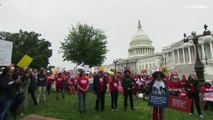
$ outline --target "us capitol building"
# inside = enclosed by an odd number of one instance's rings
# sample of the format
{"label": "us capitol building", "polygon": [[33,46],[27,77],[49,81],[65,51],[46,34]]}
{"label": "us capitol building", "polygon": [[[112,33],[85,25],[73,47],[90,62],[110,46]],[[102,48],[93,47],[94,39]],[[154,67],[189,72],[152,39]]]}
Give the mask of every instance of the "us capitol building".
{"label": "us capitol building", "polygon": [[[187,46],[184,45],[183,39],[164,47],[161,53],[155,53],[155,48],[152,44],[152,42],[147,34],[142,30],[142,26],[139,20],[136,34],[133,37],[129,45],[128,54],[128,58],[126,59],[119,59],[115,60],[116,64],[116,71],[118,72],[122,72],[127,68],[131,70],[132,72],[140,74],[142,69],[143,70],[147,70],[147,74],[151,74],[153,71],[162,69],[161,68],[161,67],[166,66],[169,71],[174,71],[178,72],[180,77],[181,77],[182,74],[189,75],[190,73],[194,73],[194,65],[196,56],[195,53],[195,48],[193,43],[192,42]],[[211,80],[213,77],[213,41],[212,37],[202,37],[198,39],[199,43],[198,48],[199,54],[201,59],[205,65],[205,78]],[[114,63],[109,65],[105,65],[105,68],[115,68],[115,64]],[[210,36],[213,36],[212,31]]]}

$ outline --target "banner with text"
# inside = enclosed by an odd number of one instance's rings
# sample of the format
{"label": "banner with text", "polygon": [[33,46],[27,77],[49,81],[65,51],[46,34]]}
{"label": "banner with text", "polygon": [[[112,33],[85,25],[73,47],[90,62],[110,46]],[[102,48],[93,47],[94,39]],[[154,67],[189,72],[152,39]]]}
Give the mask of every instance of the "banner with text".
{"label": "banner with text", "polygon": [[12,54],[13,43],[8,41],[0,40],[0,66],[10,66],[11,62]]}
{"label": "banner with text", "polygon": [[203,100],[204,101],[212,101],[213,103],[213,92],[206,92],[202,95],[204,95]]}
{"label": "banner with text", "polygon": [[185,112],[189,112],[190,114],[191,110],[192,100],[191,99],[187,99],[174,96],[169,96],[168,108],[177,110]]}
{"label": "banner with text", "polygon": [[160,107],[164,108],[168,106],[168,95],[162,95],[156,94],[150,93],[152,94],[149,94],[148,106],[155,107]]}

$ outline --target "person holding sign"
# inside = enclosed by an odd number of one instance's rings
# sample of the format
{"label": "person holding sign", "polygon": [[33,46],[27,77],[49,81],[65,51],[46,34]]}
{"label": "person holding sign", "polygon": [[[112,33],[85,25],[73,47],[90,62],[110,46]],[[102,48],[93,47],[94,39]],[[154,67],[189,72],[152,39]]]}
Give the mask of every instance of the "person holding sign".
{"label": "person holding sign", "polygon": [[195,102],[195,105],[198,113],[200,117],[200,118],[204,118],[201,112],[200,104],[199,95],[199,85],[196,75],[192,74],[190,74],[188,78],[188,80],[186,84],[186,91],[187,89],[189,99],[192,99],[191,113],[188,115],[193,116],[194,109],[193,108],[193,102]]}
{"label": "person holding sign", "polygon": [[204,110],[206,111],[208,108],[209,105],[211,107],[211,111],[213,111],[213,98],[212,100],[213,96],[212,97],[213,93],[213,86],[211,86],[211,84],[207,82],[208,83],[204,83],[206,84],[202,87],[201,88],[200,90],[201,92],[204,96],[203,101],[204,99],[205,103]]}
{"label": "person holding sign", "polygon": [[[152,74],[153,79],[150,83],[148,89],[148,94],[151,93],[158,94],[163,95],[161,94],[166,94],[167,92],[167,86],[165,81],[164,80],[165,76],[161,71],[157,71]],[[164,120],[163,112],[163,108],[157,107],[153,107],[152,120]]]}

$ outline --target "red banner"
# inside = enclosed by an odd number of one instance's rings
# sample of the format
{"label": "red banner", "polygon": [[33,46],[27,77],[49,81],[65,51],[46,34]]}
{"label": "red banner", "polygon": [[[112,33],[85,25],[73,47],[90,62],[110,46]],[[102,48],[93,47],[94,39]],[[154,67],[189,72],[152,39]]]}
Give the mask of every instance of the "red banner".
{"label": "red banner", "polygon": [[187,99],[174,96],[169,96],[169,103],[168,108],[178,110],[185,112],[191,112],[192,99],[191,101],[191,99]]}
{"label": "red banner", "polygon": [[212,101],[213,103],[213,92],[205,92],[204,95],[203,100],[206,101]]}

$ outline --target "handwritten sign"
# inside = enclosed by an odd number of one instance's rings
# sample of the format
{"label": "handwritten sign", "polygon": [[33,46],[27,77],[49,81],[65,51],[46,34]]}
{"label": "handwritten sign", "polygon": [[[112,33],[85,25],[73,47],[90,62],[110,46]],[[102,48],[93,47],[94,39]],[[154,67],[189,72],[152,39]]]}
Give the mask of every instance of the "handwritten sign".
{"label": "handwritten sign", "polygon": [[204,94],[203,101],[212,101],[213,103],[213,92],[205,92]]}
{"label": "handwritten sign", "polygon": [[164,108],[168,106],[168,95],[164,95],[156,94],[150,93],[152,94],[149,94],[148,106],[155,107],[160,107]]}
{"label": "handwritten sign", "polygon": [[0,40],[0,66],[10,66],[11,62],[12,54],[13,43],[8,41]]}
{"label": "handwritten sign", "polygon": [[186,112],[190,113],[191,111],[192,100],[190,99],[181,98],[176,96],[169,96],[168,108],[178,110],[185,112]]}
{"label": "handwritten sign", "polygon": [[25,56],[18,62],[17,66],[22,67],[25,69],[28,68],[28,67],[33,60],[34,59],[27,55],[23,55]]}

